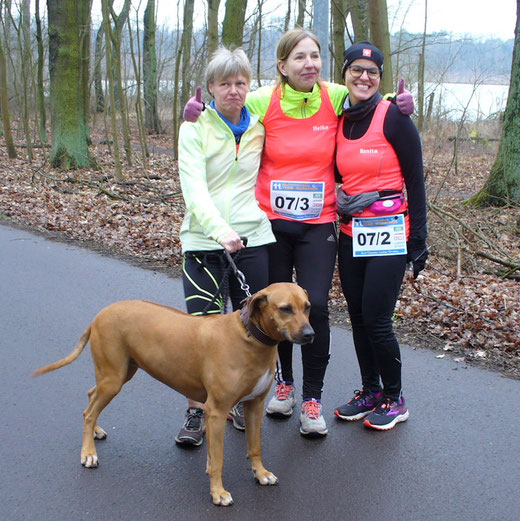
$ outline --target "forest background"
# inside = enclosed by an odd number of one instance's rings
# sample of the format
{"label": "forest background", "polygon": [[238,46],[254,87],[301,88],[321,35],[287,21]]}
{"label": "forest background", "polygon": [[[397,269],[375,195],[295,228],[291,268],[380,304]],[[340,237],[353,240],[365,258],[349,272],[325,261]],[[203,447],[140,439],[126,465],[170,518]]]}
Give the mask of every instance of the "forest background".
{"label": "forest background", "polygon": [[[434,364],[449,355],[461,363],[479,363],[520,378],[519,270],[520,266],[520,72],[518,42],[520,0],[506,0],[517,5],[516,29],[509,39],[472,37],[428,30],[428,0],[422,1],[424,12],[421,32],[405,30],[406,16],[414,1],[398,1],[399,9],[389,13],[386,0],[289,0],[272,8],[272,1],[222,0],[97,0],[46,0],[0,0],[0,96],[1,127],[0,150],[0,218],[11,225],[22,226],[62,240],[72,240],[110,254],[122,256],[141,265],[178,275],[181,258],[178,234],[184,211],[176,163],[176,141],[184,104],[203,80],[207,58],[219,44],[244,47],[254,69],[254,86],[272,83],[275,76],[275,49],[282,32],[297,25],[317,31],[323,41],[324,77],[340,82],[343,49],[353,41],[369,38],[385,52],[385,92],[393,91],[398,78],[404,76],[416,99],[415,119],[423,142],[429,218],[429,264],[416,281],[406,279],[394,318],[399,337],[413,345],[431,348]],[[329,300],[335,322],[348,325],[346,309],[336,276]],[[479,95],[485,85],[504,85],[510,96],[481,103]],[[469,87],[468,96],[448,100],[445,88],[456,83]],[[166,3],[171,16],[161,18]],[[327,15],[323,37],[323,13]]]}

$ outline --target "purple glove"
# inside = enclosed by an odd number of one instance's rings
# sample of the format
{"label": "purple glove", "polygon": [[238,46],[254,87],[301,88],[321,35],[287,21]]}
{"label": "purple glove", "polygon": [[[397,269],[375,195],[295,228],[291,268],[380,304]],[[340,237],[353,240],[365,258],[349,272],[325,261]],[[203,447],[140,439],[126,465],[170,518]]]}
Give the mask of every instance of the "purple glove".
{"label": "purple glove", "polygon": [[413,114],[414,110],[414,100],[412,95],[410,91],[405,88],[405,81],[403,77],[399,81],[398,89],[395,102],[402,114],[407,115]]}
{"label": "purple glove", "polygon": [[[202,99],[202,90],[201,86],[197,86],[196,91],[196,95],[188,100],[184,108],[183,117],[185,121],[192,122],[196,122],[198,118],[205,109],[205,105]],[[413,105],[413,99],[412,102]]]}

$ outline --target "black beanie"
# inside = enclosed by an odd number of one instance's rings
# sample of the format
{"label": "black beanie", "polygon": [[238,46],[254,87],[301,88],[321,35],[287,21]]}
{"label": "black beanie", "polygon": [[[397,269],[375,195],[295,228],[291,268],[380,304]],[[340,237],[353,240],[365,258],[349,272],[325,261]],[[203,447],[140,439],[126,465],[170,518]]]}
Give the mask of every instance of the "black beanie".
{"label": "black beanie", "polygon": [[344,51],[344,62],[342,70],[342,77],[343,77],[348,66],[354,61],[358,59],[368,59],[374,62],[380,70],[382,75],[383,69],[383,59],[384,61],[383,53],[375,46],[370,42],[366,41],[362,41],[353,44],[348,49]]}

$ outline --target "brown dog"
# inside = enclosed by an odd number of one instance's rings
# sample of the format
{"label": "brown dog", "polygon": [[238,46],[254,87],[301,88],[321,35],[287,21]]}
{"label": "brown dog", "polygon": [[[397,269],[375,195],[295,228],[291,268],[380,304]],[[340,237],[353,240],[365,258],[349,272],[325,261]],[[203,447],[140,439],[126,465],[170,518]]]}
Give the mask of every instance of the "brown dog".
{"label": "brown dog", "polygon": [[207,472],[210,477],[210,491],[214,504],[225,506],[232,504],[232,497],[224,488],[222,483],[223,445],[227,413],[238,401],[244,401],[244,406],[248,455],[255,478],[261,485],[275,485],[278,480],[275,475],[264,468],[261,458],[261,428],[265,398],[272,383],[277,353],[277,344],[284,339],[303,345],[312,341],[315,334],[308,321],[310,305],[306,291],[293,283],[276,283],[258,292],[247,300],[242,310],[226,315],[192,316],[172,308],[144,301],[123,301],[112,304],[101,311],[82,335],[74,351],[61,360],[37,370],[32,375],[39,375],[67,365],[78,357],[90,339],[91,351],[95,368],[96,384],[88,393],[90,403],[84,413],[84,428],[80,462],[86,467],[97,467],[98,460],[94,439],[104,439],[107,433],[96,423],[100,413],[140,368],[161,382],[194,400],[205,403],[207,446]]}

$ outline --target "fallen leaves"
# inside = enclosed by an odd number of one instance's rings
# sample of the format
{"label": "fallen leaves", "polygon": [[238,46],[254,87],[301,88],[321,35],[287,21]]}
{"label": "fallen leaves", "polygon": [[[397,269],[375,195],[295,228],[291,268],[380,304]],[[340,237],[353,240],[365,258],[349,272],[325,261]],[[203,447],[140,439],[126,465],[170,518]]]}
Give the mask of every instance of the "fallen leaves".
{"label": "fallen leaves", "polygon": [[[101,165],[101,171],[83,170],[64,173],[51,169],[40,155],[32,165],[23,159],[8,160],[5,149],[0,149],[0,218],[31,228],[99,247],[108,252],[128,255],[178,272],[181,261],[179,231],[184,212],[176,163],[168,152],[168,138],[155,137],[155,152],[149,159],[145,168],[141,165],[125,169],[123,182],[117,182],[113,176],[109,157],[102,146],[92,148]],[[437,215],[429,214],[429,239],[430,257],[426,268],[416,281],[405,281],[395,312],[395,324],[399,334],[412,334],[411,343],[435,348],[442,352],[435,356],[440,359],[450,355],[457,361],[473,361],[491,365],[509,374],[520,375],[520,318],[518,308],[520,300],[520,285],[518,281],[502,279],[495,274],[496,264],[456,245],[467,232],[443,221]],[[483,251],[497,250],[512,259],[519,259],[520,209],[468,209],[462,206],[463,197],[471,195],[482,186],[494,156],[490,154],[463,156],[459,162],[457,175],[449,174],[450,165],[449,152],[437,153],[426,164],[429,197],[438,194],[436,203],[473,227],[490,242],[478,246]],[[345,303],[336,273],[330,295],[331,311],[344,322],[347,316]]]}

